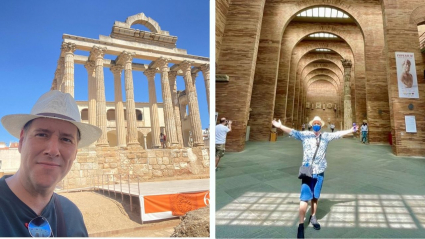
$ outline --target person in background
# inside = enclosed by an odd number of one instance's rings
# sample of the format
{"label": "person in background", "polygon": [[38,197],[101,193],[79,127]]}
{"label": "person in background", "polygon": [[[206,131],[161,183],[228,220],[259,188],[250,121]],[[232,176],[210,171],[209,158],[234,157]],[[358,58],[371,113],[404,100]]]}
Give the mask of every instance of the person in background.
{"label": "person in background", "polygon": [[362,143],[365,144],[367,140],[368,127],[366,122],[363,122],[362,127],[361,125]]}
{"label": "person in background", "polygon": [[335,126],[332,122],[330,125],[330,127],[332,132],[334,132]]}
{"label": "person in background", "polygon": [[162,148],[165,148],[166,146],[166,138],[165,134],[161,133],[160,134],[160,141]]}
{"label": "person in background", "polygon": [[220,123],[216,125],[216,135],[215,139],[216,147],[216,162],[215,166],[217,171],[217,169],[220,159],[224,156],[225,150],[225,145],[226,141],[227,133],[231,131],[231,129],[232,121],[225,118],[220,118]]}

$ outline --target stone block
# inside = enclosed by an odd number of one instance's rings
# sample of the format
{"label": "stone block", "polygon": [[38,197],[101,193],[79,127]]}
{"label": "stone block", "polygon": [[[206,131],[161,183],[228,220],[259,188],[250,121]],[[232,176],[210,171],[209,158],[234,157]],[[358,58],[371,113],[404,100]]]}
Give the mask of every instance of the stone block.
{"label": "stone block", "polygon": [[163,159],[161,158],[157,158],[157,163],[161,165],[163,164]]}
{"label": "stone block", "polygon": [[158,170],[153,170],[153,176],[160,177],[164,176],[163,175],[162,171]]}
{"label": "stone block", "polygon": [[160,165],[153,165],[153,169],[158,169],[156,170],[160,169]]}
{"label": "stone block", "polygon": [[154,165],[158,164],[157,161],[157,159],[155,158],[148,158],[149,163],[150,165]]}
{"label": "stone block", "polygon": [[181,161],[180,166],[182,169],[187,167],[188,165],[186,162],[182,162]]}
{"label": "stone block", "polygon": [[170,161],[168,157],[163,157],[163,164],[167,165],[170,164]]}

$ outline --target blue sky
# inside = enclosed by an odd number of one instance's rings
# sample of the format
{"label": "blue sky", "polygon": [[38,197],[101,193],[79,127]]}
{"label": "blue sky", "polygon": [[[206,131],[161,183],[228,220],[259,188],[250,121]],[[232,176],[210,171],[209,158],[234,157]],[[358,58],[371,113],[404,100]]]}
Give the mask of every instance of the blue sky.
{"label": "blue sky", "polygon": [[[29,113],[39,96],[50,89],[60,52],[63,34],[68,34],[95,39],[99,39],[99,35],[109,36],[113,25],[115,21],[125,22],[127,17],[143,12],[146,16],[151,18],[159,24],[162,30],[168,31],[170,35],[179,37],[176,43],[178,49],[184,49],[191,55],[210,57],[209,52],[209,0],[119,0],[90,0],[59,1],[53,0],[33,1],[15,0],[13,1],[0,1],[0,21],[2,25],[0,33],[0,47],[2,55],[0,59],[0,118],[9,114]],[[203,130],[209,126],[209,117],[204,80],[202,74],[198,74],[196,85]],[[87,100],[87,72],[83,65],[75,64],[75,100]],[[148,102],[148,85],[146,77],[140,72],[133,71],[133,76],[136,102]],[[108,68],[104,68],[106,95],[106,101],[114,101],[113,76]],[[0,125],[0,142],[18,141],[11,135]],[[161,88],[159,74],[155,77],[157,101],[162,102]],[[177,77],[177,84],[178,90],[184,90],[184,82],[182,77]],[[135,29],[148,30],[144,26],[138,25]],[[105,55],[106,59],[115,59],[115,56]],[[84,55],[80,50],[74,53]],[[125,100],[125,91],[122,96]],[[139,63],[150,63],[139,61]]]}

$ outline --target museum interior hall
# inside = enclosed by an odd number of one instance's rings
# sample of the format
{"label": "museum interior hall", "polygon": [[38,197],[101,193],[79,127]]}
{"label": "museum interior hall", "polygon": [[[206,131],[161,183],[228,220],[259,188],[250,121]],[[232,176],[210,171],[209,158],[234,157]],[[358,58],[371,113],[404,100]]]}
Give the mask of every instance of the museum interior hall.
{"label": "museum interior hall", "polygon": [[[421,0],[275,0],[216,0],[216,112],[218,118],[225,117],[233,121],[232,130],[227,136],[226,151],[243,152],[247,141],[270,141],[273,119],[280,120],[285,126],[299,130],[317,115],[326,122],[325,131],[332,122],[337,131],[351,128],[354,122],[359,125],[366,121],[369,129],[368,136],[369,145],[391,145],[391,152],[396,156],[425,156],[425,109],[425,2]],[[278,130],[278,135],[282,136],[283,132]]]}

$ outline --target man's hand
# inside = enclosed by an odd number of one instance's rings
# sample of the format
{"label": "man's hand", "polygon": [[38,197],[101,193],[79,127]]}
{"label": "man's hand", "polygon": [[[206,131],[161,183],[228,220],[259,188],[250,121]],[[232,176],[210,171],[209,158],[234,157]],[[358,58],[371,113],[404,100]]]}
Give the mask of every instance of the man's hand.
{"label": "man's hand", "polygon": [[228,124],[232,124],[232,121],[230,120],[229,119]]}
{"label": "man's hand", "polygon": [[356,126],[352,126],[354,127],[352,128],[353,132],[357,132],[359,128],[359,127],[357,124]]}
{"label": "man's hand", "polygon": [[277,121],[275,120],[272,121],[273,126],[275,126],[277,128],[281,128],[282,125],[280,120]]}

